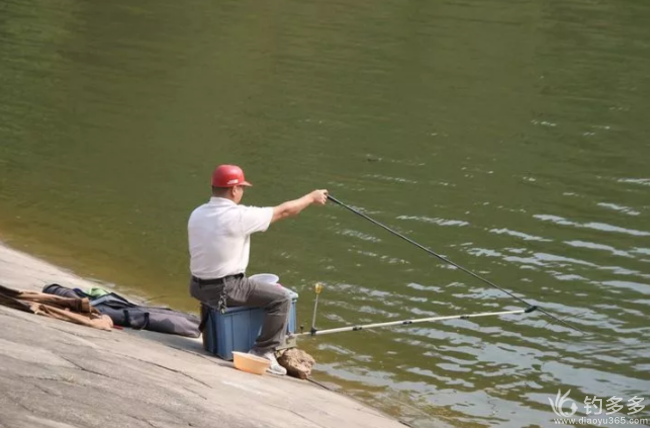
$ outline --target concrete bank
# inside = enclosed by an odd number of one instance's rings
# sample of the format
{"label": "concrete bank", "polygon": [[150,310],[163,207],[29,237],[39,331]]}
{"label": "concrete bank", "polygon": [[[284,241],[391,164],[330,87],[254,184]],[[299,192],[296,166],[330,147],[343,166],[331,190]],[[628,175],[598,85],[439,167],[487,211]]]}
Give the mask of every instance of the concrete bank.
{"label": "concrete bank", "polygon": [[[200,340],[130,330],[106,332],[0,307],[0,427],[14,428],[155,427],[308,427],[331,428],[354,427],[391,428],[405,427],[401,423],[351,399],[306,382],[290,378],[251,375],[237,370],[229,363],[208,355],[203,351]],[[16,289],[41,290],[44,285],[55,282],[68,286],[86,288],[95,284],[28,255],[0,246],[0,284]]]}

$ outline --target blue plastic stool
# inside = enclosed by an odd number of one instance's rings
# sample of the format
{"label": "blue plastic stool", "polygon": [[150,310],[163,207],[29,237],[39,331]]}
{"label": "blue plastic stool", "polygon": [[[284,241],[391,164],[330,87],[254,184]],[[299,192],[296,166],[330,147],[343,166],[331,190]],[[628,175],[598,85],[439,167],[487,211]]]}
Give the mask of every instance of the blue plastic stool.
{"label": "blue plastic stool", "polygon": [[[206,315],[203,311],[207,311],[207,319],[203,333],[203,345],[205,350],[225,360],[233,360],[232,351],[248,352],[253,346],[261,331],[265,313],[262,308],[235,307],[227,309],[223,315],[220,311],[202,304],[202,316]],[[298,294],[291,291],[292,302],[289,313],[289,320],[287,328],[287,334],[294,334],[296,326],[296,306]]]}

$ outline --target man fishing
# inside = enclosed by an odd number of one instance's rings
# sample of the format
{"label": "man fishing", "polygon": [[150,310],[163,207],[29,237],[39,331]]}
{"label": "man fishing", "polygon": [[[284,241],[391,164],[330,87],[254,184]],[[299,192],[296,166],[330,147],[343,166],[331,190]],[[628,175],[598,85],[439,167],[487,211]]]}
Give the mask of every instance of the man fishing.
{"label": "man fishing", "polygon": [[297,215],[311,204],[324,205],[327,200],[328,190],[316,190],[298,199],[286,202],[274,207],[252,207],[240,205],[246,187],[252,186],[245,178],[241,168],[234,165],[221,165],[214,170],[212,177],[212,196],[208,202],[195,209],[189,218],[188,227],[191,278],[190,294],[203,303],[217,309],[240,306],[247,307],[262,307],[265,311],[265,318],[261,332],[250,353],[271,360],[270,373],[285,375],[287,370],[278,364],[275,354],[276,348],[284,343],[291,301],[289,296],[283,288],[248,279],[245,274],[249,259],[251,234],[265,231],[274,222]]}

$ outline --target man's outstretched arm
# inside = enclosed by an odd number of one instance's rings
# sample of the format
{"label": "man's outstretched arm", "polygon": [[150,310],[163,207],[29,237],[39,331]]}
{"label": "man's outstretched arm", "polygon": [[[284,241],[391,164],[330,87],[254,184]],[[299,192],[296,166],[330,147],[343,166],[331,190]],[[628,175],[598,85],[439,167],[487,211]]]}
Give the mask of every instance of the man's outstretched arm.
{"label": "man's outstretched arm", "polygon": [[285,202],[273,208],[273,215],[271,223],[287,218],[298,215],[304,209],[313,204],[318,205],[325,205],[327,200],[328,190],[314,190],[314,191],[298,199]]}

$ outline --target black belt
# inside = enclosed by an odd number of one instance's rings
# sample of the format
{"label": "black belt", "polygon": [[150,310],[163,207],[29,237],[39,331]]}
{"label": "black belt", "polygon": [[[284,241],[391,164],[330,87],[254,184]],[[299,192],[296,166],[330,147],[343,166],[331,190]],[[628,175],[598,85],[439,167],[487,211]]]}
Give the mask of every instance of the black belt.
{"label": "black belt", "polygon": [[243,273],[233,275],[229,275],[221,278],[211,279],[202,279],[195,276],[191,276],[193,281],[200,285],[220,285],[224,283],[230,279],[239,279],[244,277]]}

